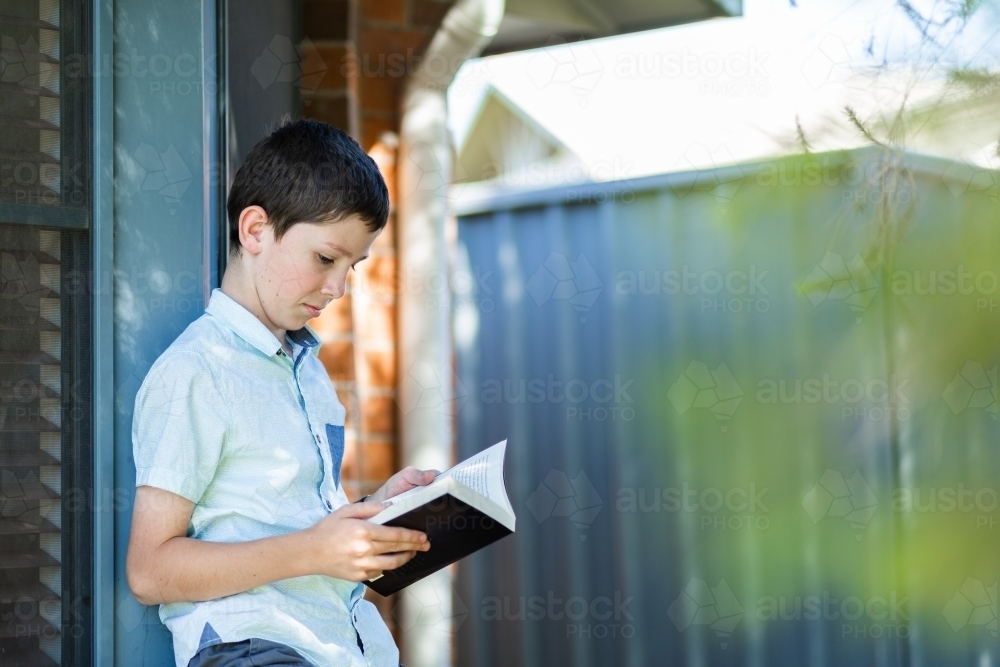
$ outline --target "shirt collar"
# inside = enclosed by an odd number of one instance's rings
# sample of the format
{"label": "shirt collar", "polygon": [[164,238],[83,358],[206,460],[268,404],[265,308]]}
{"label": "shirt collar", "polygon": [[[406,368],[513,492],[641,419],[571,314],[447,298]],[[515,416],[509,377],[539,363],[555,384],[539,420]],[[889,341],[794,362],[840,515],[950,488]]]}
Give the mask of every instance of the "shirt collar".
{"label": "shirt collar", "polygon": [[[276,355],[283,347],[278,340],[259,319],[234,300],[217,288],[212,291],[206,312],[220,320],[242,339],[269,357]],[[300,329],[287,332],[287,337],[292,346],[303,346],[309,348],[314,355],[318,353],[320,345],[319,337],[313,329],[307,325]]]}

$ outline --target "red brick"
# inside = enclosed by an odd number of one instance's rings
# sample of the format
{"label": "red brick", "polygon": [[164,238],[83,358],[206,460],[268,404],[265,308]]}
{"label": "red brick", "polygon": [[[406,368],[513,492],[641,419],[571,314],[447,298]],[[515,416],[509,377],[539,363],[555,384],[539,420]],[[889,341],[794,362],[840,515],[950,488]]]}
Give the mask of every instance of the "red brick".
{"label": "red brick", "polygon": [[355,502],[365,495],[366,485],[359,482],[355,476],[346,477],[342,470],[341,477],[344,490],[349,502]]}
{"label": "red brick", "polygon": [[394,342],[396,334],[396,311],[395,304],[389,303],[370,302],[363,313],[363,326],[361,331],[356,333],[362,337],[366,344],[373,342]]}
{"label": "red brick", "polygon": [[445,1],[445,2],[433,0],[414,0],[412,23],[417,26],[426,27],[435,29],[441,24],[444,17],[452,6],[451,2]]}
{"label": "red brick", "polygon": [[309,325],[321,335],[333,335],[352,332],[352,298],[351,294],[345,294],[342,298],[333,300],[321,313],[318,317],[309,321]]}
{"label": "red brick", "polygon": [[363,283],[367,292],[371,297],[383,299],[392,298],[397,293],[398,281],[396,257],[390,255],[374,254],[364,262],[364,278]]}
{"label": "red brick", "polygon": [[317,90],[335,90],[346,89],[348,68],[347,61],[347,49],[343,47],[319,46],[305,51],[301,71],[318,76],[321,71],[325,73],[319,81]]}
{"label": "red brick", "polygon": [[406,22],[406,4],[405,0],[361,0],[362,12],[365,19],[391,22],[402,24]]}
{"label": "red brick", "polygon": [[[391,211],[386,225],[380,233],[373,245],[373,250],[380,252],[395,251],[395,212]],[[390,189],[390,196],[392,196],[394,189]]]}
{"label": "red brick", "polygon": [[348,39],[348,26],[349,4],[348,0],[305,0],[302,4],[302,17],[304,32],[311,40],[340,39]]}
{"label": "red brick", "polygon": [[358,450],[357,443],[355,438],[345,438],[345,447],[341,470],[341,479],[346,480],[357,480],[360,476]]}
{"label": "red brick", "polygon": [[390,397],[373,397],[366,400],[362,412],[363,430],[370,434],[393,434],[395,430],[396,402]]}
{"label": "red brick", "polygon": [[392,442],[367,442],[362,447],[362,468],[365,479],[373,481],[385,481],[396,471],[395,448]]}
{"label": "red brick", "polygon": [[405,79],[415,67],[418,62],[417,57],[421,55],[433,36],[433,32],[429,30],[398,29],[368,26],[361,31],[359,74],[361,77],[378,76],[386,76]]}
{"label": "red brick", "polygon": [[376,117],[364,117],[362,120],[362,140],[361,145],[366,151],[371,149],[377,142],[384,132],[398,130],[398,123],[394,115],[392,118]]}
{"label": "red brick", "polygon": [[332,125],[346,132],[350,132],[348,108],[349,104],[347,96],[330,98],[309,96],[303,95],[303,117],[319,120]]}
{"label": "red brick", "polygon": [[360,77],[360,85],[361,104],[366,111],[383,112],[393,114],[397,113],[399,106],[403,80],[398,77],[376,75]]}
{"label": "red brick", "polygon": [[319,358],[324,365],[329,376],[334,380],[354,380],[355,376],[353,343],[341,341],[324,343],[319,349]]}
{"label": "red brick", "polygon": [[396,159],[398,147],[398,140],[392,135],[392,145],[387,145],[384,139],[387,135],[383,135],[373,146],[369,152],[369,154],[376,163],[385,181],[389,194],[391,210],[395,208],[396,200]]}
{"label": "red brick", "polygon": [[364,361],[368,372],[369,386],[390,388],[394,387],[396,380],[396,362],[395,351],[391,349],[369,349],[364,352]]}
{"label": "red brick", "polygon": [[359,421],[358,402],[355,392],[341,389],[337,391],[338,399],[344,407],[346,412],[345,419],[345,428],[349,430],[356,429]]}

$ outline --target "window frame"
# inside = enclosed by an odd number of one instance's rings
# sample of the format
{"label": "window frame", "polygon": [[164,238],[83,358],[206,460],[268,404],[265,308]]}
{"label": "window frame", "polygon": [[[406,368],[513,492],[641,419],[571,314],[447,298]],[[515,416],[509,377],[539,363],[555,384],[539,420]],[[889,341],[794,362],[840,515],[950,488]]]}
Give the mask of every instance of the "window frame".
{"label": "window frame", "polygon": [[93,524],[92,559],[92,665],[114,665],[115,591],[115,511],[121,511],[110,500],[116,498],[114,484],[115,459],[114,404],[114,326],[113,317],[114,191],[113,184],[114,146],[113,84],[110,71],[104,71],[97,64],[114,61],[114,0],[91,0],[90,8],[91,63],[86,72],[91,82],[91,153],[90,249],[91,267],[91,357],[94,371],[91,376],[92,481],[93,497],[103,501],[94,504],[92,515]]}
{"label": "window frame", "polygon": [[[97,340],[93,326],[95,314],[106,315],[95,308],[98,293],[93,282],[97,242],[91,223],[96,181],[102,157],[96,156],[93,95],[97,80],[93,75],[97,12],[91,0],[59,0],[60,82],[60,204],[0,202],[0,224],[52,230],[60,232],[61,330],[61,372],[65,381],[61,393],[61,546],[62,590],[58,591],[62,607],[62,663],[83,667],[102,663],[95,661],[94,587],[98,565],[95,547],[95,500],[103,497],[95,483],[95,462],[93,443],[98,442],[94,424],[98,391],[106,391],[107,377],[99,380],[93,371]],[[105,345],[111,342],[104,329]],[[110,303],[110,292],[102,300]]]}

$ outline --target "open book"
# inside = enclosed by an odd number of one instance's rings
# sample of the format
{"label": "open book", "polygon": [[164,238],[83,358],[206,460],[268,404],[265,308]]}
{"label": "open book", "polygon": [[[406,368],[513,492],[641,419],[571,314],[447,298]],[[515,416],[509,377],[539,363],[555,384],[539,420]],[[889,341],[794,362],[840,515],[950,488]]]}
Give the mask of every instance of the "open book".
{"label": "open book", "polygon": [[369,519],[376,524],[409,528],[426,533],[431,543],[431,550],[420,552],[404,565],[364,583],[382,595],[389,595],[514,532],[515,518],[504,484],[503,467],[506,444],[505,440],[444,471],[430,484],[414,488],[387,500],[393,504]]}

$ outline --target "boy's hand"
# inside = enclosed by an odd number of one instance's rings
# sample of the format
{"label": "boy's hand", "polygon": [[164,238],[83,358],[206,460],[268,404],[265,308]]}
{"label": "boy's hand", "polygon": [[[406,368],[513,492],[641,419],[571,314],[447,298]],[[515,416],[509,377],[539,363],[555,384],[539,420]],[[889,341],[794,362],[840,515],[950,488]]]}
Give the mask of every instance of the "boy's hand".
{"label": "boy's hand", "polygon": [[415,556],[418,551],[427,551],[431,545],[424,533],[403,528],[382,526],[365,520],[386,508],[381,502],[370,502],[347,504],[322,519],[308,530],[312,556],[318,573],[350,581],[358,581],[374,579],[386,571],[398,568]]}
{"label": "boy's hand", "polygon": [[386,500],[418,486],[423,486],[431,483],[441,472],[436,470],[420,470],[412,466],[408,466],[389,478],[382,487],[370,496],[370,502],[376,502],[380,503]]}

